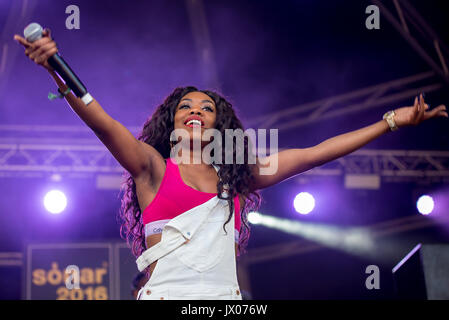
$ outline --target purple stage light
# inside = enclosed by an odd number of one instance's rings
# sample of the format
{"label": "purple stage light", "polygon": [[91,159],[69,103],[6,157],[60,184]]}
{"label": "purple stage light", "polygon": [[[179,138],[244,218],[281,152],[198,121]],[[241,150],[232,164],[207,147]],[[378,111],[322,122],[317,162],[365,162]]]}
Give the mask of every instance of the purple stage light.
{"label": "purple stage light", "polygon": [[65,195],[62,191],[58,190],[52,190],[48,192],[47,192],[44,198],[44,205],[47,211],[48,211],[53,214],[58,214],[62,212],[66,207],[67,203],[67,199]]}
{"label": "purple stage light", "polygon": [[309,193],[307,192],[302,192],[298,194],[297,194],[294,200],[294,207],[297,212],[301,214],[308,214],[314,209],[315,205],[315,200],[313,196]]}
{"label": "purple stage light", "polygon": [[428,215],[429,214],[433,211],[434,207],[434,202],[432,197],[427,195],[422,195],[417,201],[416,205],[419,212],[424,215]]}

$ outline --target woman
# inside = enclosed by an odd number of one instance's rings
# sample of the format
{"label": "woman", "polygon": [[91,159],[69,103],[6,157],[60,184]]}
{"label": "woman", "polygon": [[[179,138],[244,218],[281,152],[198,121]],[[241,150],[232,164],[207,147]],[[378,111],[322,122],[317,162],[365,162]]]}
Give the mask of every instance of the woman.
{"label": "woman", "polygon": [[[237,281],[235,259],[237,254],[244,249],[250,232],[247,223],[247,213],[258,208],[260,201],[258,190],[271,186],[300,173],[353,152],[383,134],[401,127],[418,124],[425,120],[439,116],[449,117],[443,104],[430,111],[422,96],[415,98],[414,105],[399,108],[385,115],[383,119],[369,126],[331,138],[313,147],[302,149],[290,149],[271,155],[255,164],[231,164],[211,163],[200,157],[200,163],[191,163],[198,150],[192,147],[198,137],[195,132],[214,128],[221,133],[226,129],[244,129],[230,105],[222,96],[210,91],[201,91],[193,87],[175,89],[156,110],[152,116],[145,124],[141,133],[137,139],[122,125],[107,114],[94,98],[87,108],[80,99],[69,93],[65,97],[71,107],[95,133],[121,165],[127,170],[127,180],[123,187],[124,195],[120,212],[122,223],[121,232],[128,240],[133,242],[132,249],[137,259],[138,269],[146,271],[150,279],[139,292],[138,299],[242,299]],[[25,53],[30,59],[46,68],[59,86],[60,91],[65,92],[67,87],[47,63],[47,59],[58,51],[47,28],[41,38],[31,44],[17,34],[13,38],[25,47]],[[188,132],[188,146],[193,149],[188,164],[175,161],[170,135],[176,128]],[[277,170],[269,175],[261,174],[261,169],[277,161]],[[233,153],[243,153],[248,157],[248,143]],[[209,143],[200,140],[201,152]]]}

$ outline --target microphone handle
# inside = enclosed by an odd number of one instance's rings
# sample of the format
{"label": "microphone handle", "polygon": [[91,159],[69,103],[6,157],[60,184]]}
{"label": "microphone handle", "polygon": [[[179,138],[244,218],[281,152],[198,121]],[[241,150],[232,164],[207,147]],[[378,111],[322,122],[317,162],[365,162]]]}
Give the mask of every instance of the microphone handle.
{"label": "microphone handle", "polygon": [[57,53],[52,56],[48,58],[48,64],[63,78],[70,89],[74,92],[77,97],[82,98],[88,93],[86,88],[83,84],[78,78],[68,65],[58,53]]}

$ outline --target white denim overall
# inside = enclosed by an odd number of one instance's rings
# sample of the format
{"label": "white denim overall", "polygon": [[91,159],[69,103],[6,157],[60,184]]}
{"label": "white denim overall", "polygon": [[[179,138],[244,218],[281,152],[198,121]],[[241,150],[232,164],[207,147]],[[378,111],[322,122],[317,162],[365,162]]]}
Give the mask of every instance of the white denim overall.
{"label": "white denim overall", "polygon": [[139,271],[142,271],[154,261],[158,260],[149,281],[139,290],[137,300],[165,300],[170,299],[181,300],[212,299],[216,300],[223,299],[242,300],[237,278],[234,238],[234,217],[225,226],[227,234],[223,231],[223,226],[229,214],[229,207],[228,202],[216,196],[206,202],[191,209],[173,218],[163,227],[161,241],[145,251],[136,261]]}

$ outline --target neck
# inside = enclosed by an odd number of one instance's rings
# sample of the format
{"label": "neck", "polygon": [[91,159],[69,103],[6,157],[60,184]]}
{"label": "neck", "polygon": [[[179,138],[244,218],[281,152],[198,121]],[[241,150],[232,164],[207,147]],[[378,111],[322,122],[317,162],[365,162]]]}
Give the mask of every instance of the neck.
{"label": "neck", "polygon": [[202,152],[205,145],[201,145],[201,148],[194,148],[191,144],[189,151],[190,151],[188,156],[186,156],[188,155],[183,153],[183,148],[178,149],[176,154],[175,157],[180,157],[181,159],[178,164],[193,166],[194,166],[198,168],[205,167],[210,167],[212,162],[212,158],[211,158],[210,154],[205,154],[203,158],[203,152]]}

